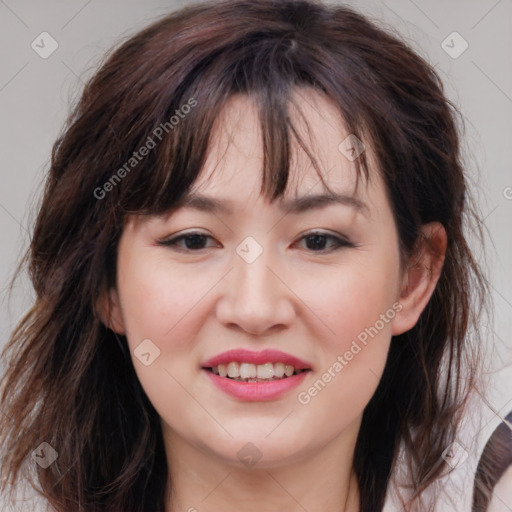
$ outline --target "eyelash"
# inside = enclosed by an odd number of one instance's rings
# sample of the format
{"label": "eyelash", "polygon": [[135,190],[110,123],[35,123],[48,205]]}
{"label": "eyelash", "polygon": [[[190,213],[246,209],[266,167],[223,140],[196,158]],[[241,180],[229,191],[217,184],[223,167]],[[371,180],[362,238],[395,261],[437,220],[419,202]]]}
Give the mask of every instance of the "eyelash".
{"label": "eyelash", "polygon": [[[356,244],[354,244],[348,240],[331,234],[318,231],[313,231],[305,234],[299,239],[302,240],[315,236],[320,236],[334,241],[335,245],[334,249],[328,250],[324,249],[320,250],[310,250],[310,252],[317,253],[329,253],[340,249],[344,247],[356,247]],[[158,244],[164,246],[174,248],[180,252],[199,252],[209,247],[198,249],[179,248],[178,243],[179,242],[191,236],[199,236],[207,238],[214,238],[209,235],[197,232],[189,232],[170,239],[158,241]]]}

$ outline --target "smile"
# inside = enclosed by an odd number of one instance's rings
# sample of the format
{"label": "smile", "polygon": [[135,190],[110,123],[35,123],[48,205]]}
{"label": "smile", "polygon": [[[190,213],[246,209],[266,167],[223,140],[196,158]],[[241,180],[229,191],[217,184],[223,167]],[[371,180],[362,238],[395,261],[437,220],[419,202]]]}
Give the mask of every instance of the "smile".
{"label": "smile", "polygon": [[242,349],[234,349],[218,355],[202,363],[201,369],[204,373],[217,388],[230,396],[243,401],[255,401],[274,400],[282,397],[300,384],[313,369],[309,363],[289,354],[280,351],[269,349],[258,352]]}
{"label": "smile", "polygon": [[287,378],[308,370],[300,370],[291,365],[285,364],[281,362],[274,363],[270,362],[258,365],[244,362],[230,362],[227,364],[222,364],[206,369],[219,376],[239,381],[248,382],[267,382]]}

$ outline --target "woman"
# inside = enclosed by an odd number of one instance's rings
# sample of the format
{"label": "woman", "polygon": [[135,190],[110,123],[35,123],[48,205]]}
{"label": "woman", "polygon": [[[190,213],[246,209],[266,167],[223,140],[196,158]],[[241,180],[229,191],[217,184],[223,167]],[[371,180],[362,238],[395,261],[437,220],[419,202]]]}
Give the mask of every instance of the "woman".
{"label": "woman", "polygon": [[379,511],[394,488],[405,510],[434,510],[439,480],[449,468],[443,455],[455,439],[466,400],[477,379],[478,316],[487,285],[463,235],[466,220],[480,226],[472,210],[460,158],[455,109],[448,103],[435,70],[398,39],[348,8],[309,1],[237,0],[189,6],[151,25],[115,49],[89,83],[53,151],[52,162],[28,258],[37,301],[13,334],[6,352],[11,362],[4,379],[2,406],[9,414],[1,420],[3,473],[15,481],[24,463],[31,463],[45,498],[57,511],[300,510]]}

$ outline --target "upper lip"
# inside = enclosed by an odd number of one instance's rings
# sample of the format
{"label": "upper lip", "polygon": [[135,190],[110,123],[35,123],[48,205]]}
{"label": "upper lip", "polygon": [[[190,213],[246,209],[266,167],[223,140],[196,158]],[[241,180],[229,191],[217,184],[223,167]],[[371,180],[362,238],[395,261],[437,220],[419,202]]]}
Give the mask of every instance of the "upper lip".
{"label": "upper lip", "polygon": [[202,368],[209,368],[217,366],[220,364],[226,364],[232,362],[240,362],[251,363],[257,365],[267,363],[276,363],[280,362],[292,366],[296,369],[302,370],[311,369],[310,364],[296,357],[278,350],[268,349],[259,352],[243,349],[233,349],[214,356],[202,364]]}

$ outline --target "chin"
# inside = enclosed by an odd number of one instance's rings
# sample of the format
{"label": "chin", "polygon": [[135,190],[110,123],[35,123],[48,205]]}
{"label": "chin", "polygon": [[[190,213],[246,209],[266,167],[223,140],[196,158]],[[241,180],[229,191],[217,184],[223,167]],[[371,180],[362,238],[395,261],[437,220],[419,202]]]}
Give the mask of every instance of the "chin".
{"label": "chin", "polygon": [[221,459],[227,464],[240,469],[257,470],[270,469],[293,464],[299,462],[304,455],[302,448],[297,448],[296,444],[289,438],[289,444],[283,444],[282,440],[266,438],[264,435],[259,438],[251,441],[249,437],[229,439],[229,442],[222,444],[222,451],[218,451],[218,446],[208,448],[213,451],[215,456]]}

